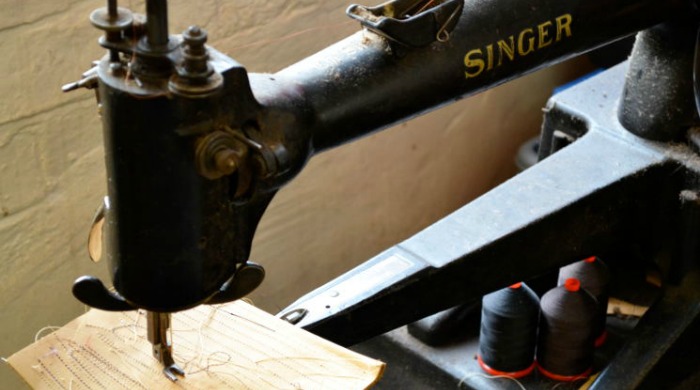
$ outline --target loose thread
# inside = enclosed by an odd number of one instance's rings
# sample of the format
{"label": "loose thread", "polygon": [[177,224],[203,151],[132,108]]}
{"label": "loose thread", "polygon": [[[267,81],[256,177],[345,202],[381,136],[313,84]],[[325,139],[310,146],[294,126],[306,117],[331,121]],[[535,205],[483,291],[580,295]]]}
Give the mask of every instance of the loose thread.
{"label": "loose thread", "polygon": [[[190,375],[196,374],[202,372],[208,372],[211,368],[219,366],[223,366],[231,362],[232,356],[224,351],[216,351],[209,355],[206,360],[206,365],[202,366],[200,363],[197,370],[193,370],[187,374]],[[224,357],[224,359],[212,363],[213,357],[217,355],[220,355]]]}
{"label": "loose thread", "polygon": [[132,340],[130,341],[132,344],[136,342],[139,338],[138,333],[138,324],[141,317],[140,313],[136,313],[135,317],[134,315],[134,320],[130,328],[132,332],[133,336]]}
{"label": "loose thread", "polygon": [[523,390],[527,390],[521,382],[514,378],[504,375],[495,375],[495,376],[479,373],[474,372],[472,373],[468,373],[464,376],[461,379],[457,385],[458,390],[464,384],[466,380],[475,377],[483,378],[488,379],[506,379],[510,380],[514,382]]}
{"label": "loose thread", "polygon": [[50,330],[52,332],[57,330],[61,328],[57,326],[46,326],[42,328],[35,334],[34,341],[35,343],[41,338],[43,333]]}
{"label": "loose thread", "polygon": [[236,317],[253,324],[263,328],[272,332],[276,332],[276,330],[274,329],[257,322],[232,312],[228,312],[229,315]]}
{"label": "loose thread", "polygon": [[[205,326],[209,326],[212,320],[213,320],[219,309],[217,305],[216,307],[211,308],[207,316],[201,320],[199,325],[197,329],[198,341],[197,354],[196,352],[197,357],[198,355],[197,364],[200,368],[202,364],[202,360],[204,353],[204,339],[203,330]],[[208,357],[207,360],[208,363]]]}
{"label": "loose thread", "polygon": [[[115,335],[122,342],[126,345],[133,345],[141,339],[146,338],[138,335],[139,328],[138,327],[140,319],[142,316],[140,309],[134,316],[125,314],[124,316],[128,321],[124,320],[119,322],[122,323],[128,322],[126,324],[112,327],[108,329],[109,328],[102,328],[102,330],[108,331]],[[120,330],[126,330],[127,334],[122,336]]]}
{"label": "loose thread", "polygon": [[[568,382],[560,382],[554,385],[550,390],[555,390],[560,387],[569,384],[585,380],[588,382],[588,381],[592,377],[586,376],[580,376],[576,378],[575,378]],[[578,388],[580,389],[578,390],[582,390],[585,388],[582,386]],[[585,382],[583,385],[585,386]],[[597,373],[596,376],[597,378]]]}

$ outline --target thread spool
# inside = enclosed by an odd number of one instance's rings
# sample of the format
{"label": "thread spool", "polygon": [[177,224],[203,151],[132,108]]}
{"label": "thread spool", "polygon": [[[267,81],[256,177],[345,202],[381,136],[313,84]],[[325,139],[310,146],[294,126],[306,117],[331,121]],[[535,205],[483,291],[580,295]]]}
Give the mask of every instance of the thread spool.
{"label": "thread spool", "polygon": [[591,373],[594,353],[595,327],[598,310],[597,302],[593,296],[581,287],[581,282],[573,277],[565,280],[563,285],[548,291],[541,299],[541,314],[537,348],[537,362],[540,372],[549,378],[560,381],[571,381],[587,377]]}
{"label": "thread spool", "polygon": [[539,319],[539,300],[536,294],[524,283],[517,283],[509,287],[497,291],[482,297],[482,311],[478,361],[483,370],[492,375],[501,375],[518,378],[528,375],[535,367],[534,361],[535,349],[537,342],[537,327]]}
{"label": "thread spool", "polygon": [[596,299],[598,307],[598,311],[595,328],[595,336],[596,334],[595,346],[599,347],[603,345],[607,337],[606,326],[607,310],[609,294],[610,274],[607,265],[597,257],[593,256],[561,268],[559,274],[558,285],[564,284],[565,280],[571,278],[575,278],[579,280],[582,287],[592,295]]}

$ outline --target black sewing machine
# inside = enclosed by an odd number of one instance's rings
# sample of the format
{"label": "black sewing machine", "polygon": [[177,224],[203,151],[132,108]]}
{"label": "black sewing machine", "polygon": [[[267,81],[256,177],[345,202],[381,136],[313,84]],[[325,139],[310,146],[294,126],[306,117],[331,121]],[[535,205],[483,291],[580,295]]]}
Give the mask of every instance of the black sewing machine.
{"label": "black sewing machine", "polygon": [[[529,0],[523,1],[397,0],[373,7],[352,5],[347,12],[364,30],[276,74],[253,74],[230,58],[206,45],[207,32],[193,25],[179,36],[169,35],[166,0],[146,0],[146,16],[135,15],[112,0],[91,15],[91,22],[105,33],[99,42],[109,53],[65,91],[83,87],[95,89],[104,125],[108,194],[95,222],[105,224],[105,245],[114,291],[92,276],[77,279],[73,294],[87,305],[106,310],[149,310],[149,338],[170,379],[183,374],[172,358],[167,332],[170,313],[204,304],[228,302],[245,296],[263,282],[264,268],[249,261],[250,246],[258,222],[277,190],[293,178],[312,155],[478,92],[641,31],[631,61],[552,101],[547,108],[538,164],[427,229],[299,300],[279,316],[331,340],[349,346],[521,280],[527,280],[582,258],[624,246],[643,246],[650,253],[668,255],[668,279],[679,284],[646,316],[653,325],[637,329],[661,354],[638,354],[632,345],[621,351],[628,358],[612,362],[594,384],[599,388],[635,386],[699,313],[694,289],[681,285],[683,273],[697,262],[698,192],[698,118],[694,88],[697,4],[690,0]],[[665,299],[683,308],[683,316],[666,317]],[[638,364],[638,375],[622,375],[628,364]],[[669,332],[650,332],[656,325],[668,327]]]}

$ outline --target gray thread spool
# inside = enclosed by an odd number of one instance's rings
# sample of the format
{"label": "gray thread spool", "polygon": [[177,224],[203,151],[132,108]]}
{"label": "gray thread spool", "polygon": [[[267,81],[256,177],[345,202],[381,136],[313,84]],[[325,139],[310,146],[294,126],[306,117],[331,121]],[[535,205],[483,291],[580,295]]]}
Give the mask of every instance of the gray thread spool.
{"label": "gray thread spool", "polygon": [[479,347],[478,361],[483,370],[492,375],[505,375],[514,378],[518,378],[528,375],[534,368],[534,357],[537,340],[537,329],[539,318],[539,300],[536,294],[524,283],[517,283],[509,287],[499,290],[483,297],[480,340]]}
{"label": "gray thread spool", "polygon": [[598,306],[598,313],[595,333],[596,337],[595,346],[598,347],[604,343],[607,335],[606,328],[607,310],[609,294],[610,273],[605,263],[595,256],[593,256],[561,268],[559,274],[558,281],[558,285],[564,284],[565,280],[569,278],[576,278],[581,282],[581,286],[592,295],[596,299]]}
{"label": "gray thread spool", "polygon": [[537,350],[537,361],[540,372],[547,377],[559,381],[572,381],[589,376],[592,367],[594,351],[595,327],[598,310],[597,302],[593,296],[581,287],[580,281],[574,278],[569,278],[563,284],[547,292],[541,299],[541,314]]}

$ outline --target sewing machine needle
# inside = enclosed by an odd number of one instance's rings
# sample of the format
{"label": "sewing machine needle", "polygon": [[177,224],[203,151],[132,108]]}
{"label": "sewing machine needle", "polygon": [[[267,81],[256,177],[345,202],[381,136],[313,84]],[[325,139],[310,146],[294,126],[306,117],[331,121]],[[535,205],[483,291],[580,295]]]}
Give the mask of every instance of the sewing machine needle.
{"label": "sewing machine needle", "polygon": [[166,377],[172,381],[177,381],[177,376],[185,376],[184,372],[174,361],[172,354],[172,343],[170,337],[170,324],[171,314],[147,311],[147,330],[148,338],[152,345],[154,357],[160,361],[163,366],[163,372]]}

